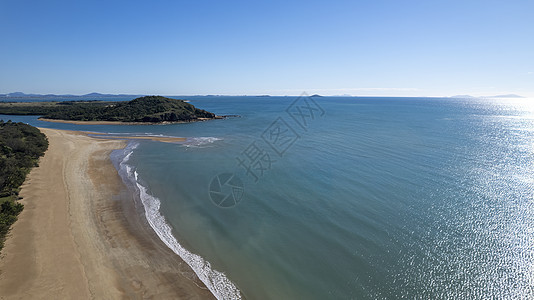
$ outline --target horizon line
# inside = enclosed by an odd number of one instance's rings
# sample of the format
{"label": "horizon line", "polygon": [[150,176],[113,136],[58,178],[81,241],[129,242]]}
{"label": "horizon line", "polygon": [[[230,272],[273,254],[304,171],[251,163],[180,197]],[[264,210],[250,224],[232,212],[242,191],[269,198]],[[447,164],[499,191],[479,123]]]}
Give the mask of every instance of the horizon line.
{"label": "horizon line", "polygon": [[[169,97],[205,97],[209,96],[216,97],[266,97],[299,97],[304,96],[313,97],[311,96],[320,97],[384,97],[407,98],[531,98],[528,96],[524,96],[513,93],[492,95],[475,96],[467,94],[461,94],[449,96],[427,96],[413,95],[409,96],[403,95],[357,95],[345,94],[329,95],[314,93],[310,95],[309,93],[303,92],[298,95],[293,95],[289,94],[283,95],[276,95],[264,93],[240,94],[176,94],[136,93],[106,93],[92,92],[84,94],[57,94],[49,93],[45,94],[35,93],[26,93],[16,91],[18,92],[0,93],[0,98],[34,98],[57,97],[81,97],[94,95],[103,97],[124,96],[148,96],[153,95]],[[11,95],[13,94],[20,94],[18,95]]]}

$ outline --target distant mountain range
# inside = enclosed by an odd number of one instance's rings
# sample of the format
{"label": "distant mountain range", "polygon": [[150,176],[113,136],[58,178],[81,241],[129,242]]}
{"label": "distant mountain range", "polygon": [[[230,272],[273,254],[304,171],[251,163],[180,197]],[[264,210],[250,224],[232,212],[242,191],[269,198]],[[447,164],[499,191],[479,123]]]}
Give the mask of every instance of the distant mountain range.
{"label": "distant mountain range", "polygon": [[130,96],[134,98],[139,97],[145,95],[140,95],[118,94],[111,94],[91,93],[83,95],[77,95],[65,94],[61,95],[51,94],[28,94],[21,92],[13,92],[15,93],[0,94],[0,99],[21,98],[92,98],[96,99],[105,98],[118,97],[116,96],[125,97],[130,97]]}

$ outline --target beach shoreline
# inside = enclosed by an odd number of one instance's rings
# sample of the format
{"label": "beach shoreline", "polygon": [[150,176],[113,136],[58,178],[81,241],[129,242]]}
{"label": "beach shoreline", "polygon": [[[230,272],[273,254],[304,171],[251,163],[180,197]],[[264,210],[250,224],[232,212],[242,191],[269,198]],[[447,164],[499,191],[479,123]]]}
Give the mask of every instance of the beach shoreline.
{"label": "beach shoreline", "polygon": [[0,299],[67,299],[168,298],[213,299],[213,296],[188,265],[162,242],[152,230],[143,216],[142,211],[122,181],[110,159],[111,150],[124,148],[127,143],[123,140],[94,138],[80,132],[49,129],[39,129],[49,137],[50,147],[40,162],[40,167],[33,169],[23,186],[20,194],[25,208],[8,237],[0,259]]}

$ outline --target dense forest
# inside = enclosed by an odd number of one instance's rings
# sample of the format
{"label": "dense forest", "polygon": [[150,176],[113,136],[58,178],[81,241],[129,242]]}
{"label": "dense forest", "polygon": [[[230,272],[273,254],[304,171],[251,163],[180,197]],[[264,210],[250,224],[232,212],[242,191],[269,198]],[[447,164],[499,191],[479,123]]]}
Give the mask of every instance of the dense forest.
{"label": "dense forest", "polygon": [[90,121],[144,122],[156,123],[165,122],[176,122],[185,121],[185,122],[216,118],[215,114],[199,109],[192,105],[182,100],[178,100],[159,96],[145,96],[130,101],[120,102],[86,101],[82,101],[11,103],[0,103],[0,114],[15,115],[39,115],[44,118],[64,120]]}
{"label": "dense forest", "polygon": [[31,168],[37,166],[39,157],[42,156],[48,147],[48,141],[45,135],[36,128],[32,126],[22,123],[6,122],[0,119],[0,250],[2,249],[5,237],[10,227],[16,220],[18,214],[23,210],[23,205],[17,202],[19,190]]}

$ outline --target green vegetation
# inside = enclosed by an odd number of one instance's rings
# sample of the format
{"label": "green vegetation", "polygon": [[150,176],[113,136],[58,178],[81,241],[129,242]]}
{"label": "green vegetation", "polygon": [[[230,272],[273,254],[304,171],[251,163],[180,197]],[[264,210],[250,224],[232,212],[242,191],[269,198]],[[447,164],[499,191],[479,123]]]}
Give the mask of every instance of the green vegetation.
{"label": "green vegetation", "polygon": [[63,120],[88,121],[107,121],[130,122],[147,122],[154,123],[167,122],[192,121],[216,118],[215,114],[199,109],[188,103],[182,100],[172,99],[160,96],[147,96],[124,102],[82,101],[48,102],[6,103],[0,103],[0,114],[21,115],[39,115],[45,118]]}
{"label": "green vegetation", "polygon": [[48,147],[48,141],[45,135],[36,128],[23,123],[5,122],[0,119],[0,250],[2,249],[5,237],[10,227],[16,220],[18,214],[23,210],[23,205],[17,201],[19,190],[31,168],[38,165],[38,158],[43,155]]}

